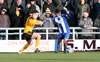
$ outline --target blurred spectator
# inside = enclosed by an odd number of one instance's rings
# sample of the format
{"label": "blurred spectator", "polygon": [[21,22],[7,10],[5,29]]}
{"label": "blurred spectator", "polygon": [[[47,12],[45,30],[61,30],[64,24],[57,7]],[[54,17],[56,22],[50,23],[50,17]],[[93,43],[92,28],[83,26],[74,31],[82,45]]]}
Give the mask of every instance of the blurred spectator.
{"label": "blurred spectator", "polygon": [[96,27],[100,27],[100,14],[95,20],[94,26]]}
{"label": "blurred spectator", "polygon": [[[100,0],[98,0],[94,5],[94,9],[93,7],[95,16],[94,26],[96,27],[100,27]],[[96,34],[96,39],[100,39],[100,34]],[[96,31],[96,32],[100,32],[100,29],[99,29],[97,30]]]}
{"label": "blurred spectator", "polygon": [[44,2],[43,9],[43,13],[47,11],[45,11],[48,7],[52,13],[55,13],[55,10],[56,8],[53,2],[51,1],[53,0],[48,0]]}
{"label": "blurred spectator", "polygon": [[[54,13],[51,12],[49,8],[47,8],[45,14],[44,12],[41,16],[41,19],[45,21],[50,19],[52,19],[50,18],[55,16]],[[44,27],[54,27],[54,23],[53,22],[49,22],[51,23],[44,24]]]}
{"label": "blurred spectator", "polygon": [[15,0],[5,0],[5,2],[7,5],[8,9],[10,9],[12,4],[13,4],[13,1]]}
{"label": "blurred spectator", "polygon": [[6,14],[7,10],[5,8],[1,8],[3,9],[0,11],[1,12],[0,17],[0,27],[10,27],[10,20],[8,15]]}
{"label": "blurred spectator", "polygon": [[66,1],[67,0],[53,0],[53,2],[56,7],[56,9],[62,10],[64,5],[65,5]]}
{"label": "blurred spectator", "polygon": [[37,10],[39,13],[40,16],[40,9],[38,5],[36,4],[35,0],[31,0],[29,1],[31,2],[27,3],[27,10],[29,15],[30,13],[31,12],[35,10]]}
{"label": "blurred spectator", "polygon": [[[81,28],[82,26],[82,32],[93,32],[93,30],[89,29],[86,28],[93,27],[93,23],[92,19],[87,16],[89,15],[88,11],[84,11],[83,16],[79,21],[79,24],[78,24]],[[81,37],[81,39],[94,39],[94,36],[91,34],[85,33],[87,34],[82,34]]]}
{"label": "blurred spectator", "polygon": [[[21,7],[22,6],[25,10],[26,8],[26,0],[21,0],[22,1]],[[18,2],[16,1],[20,1],[20,0],[13,0],[13,4],[16,4]]]}
{"label": "blurred spectator", "polygon": [[[78,5],[80,4],[81,0],[65,0],[67,1],[65,5],[65,6],[70,12],[70,13],[72,16],[69,20],[68,22],[71,27],[77,27],[78,25],[77,20],[78,22],[77,17],[75,11]],[[85,0],[86,3],[88,0]]]}
{"label": "blurred spectator", "polygon": [[95,8],[93,8],[95,4],[97,1],[98,0],[88,0],[88,3],[90,7],[90,16],[94,22],[95,17],[94,14],[95,16],[94,12],[95,14],[94,9]]}
{"label": "blurred spectator", "polygon": [[[77,21],[75,13],[75,10],[72,6],[72,2],[71,4],[72,0],[68,0],[65,5],[63,9],[65,9],[65,8],[69,10],[70,11],[71,17],[72,18],[68,19],[68,23],[70,27],[76,27],[77,25]],[[79,0],[77,0],[77,1],[78,1]]]}
{"label": "blurred spectator", "polygon": [[70,10],[71,8],[74,12],[77,7],[78,5],[78,3],[79,5],[81,0],[69,0],[69,5],[67,6],[70,6]]}
{"label": "blurred spectator", "polygon": [[94,4],[94,7],[93,10],[94,8],[95,18],[98,18],[100,15],[100,0],[97,0],[99,1]]}
{"label": "blurred spectator", "polygon": [[[52,19],[50,18],[55,16],[55,14],[51,12],[49,8],[47,8],[46,11],[47,12],[45,12],[41,15],[41,19],[44,21],[48,20]],[[44,27],[55,27],[54,22],[49,22],[51,23],[47,23],[42,26]],[[49,35],[49,39],[53,39],[54,37],[54,35]],[[49,30],[49,32],[54,32],[54,30]],[[45,38],[45,37],[44,36],[44,38]]]}
{"label": "blurred spectator", "polygon": [[88,0],[88,3],[91,9],[93,9],[94,4],[98,1],[96,0]]}
{"label": "blurred spectator", "polygon": [[[7,10],[5,8],[1,8],[3,9],[0,11],[0,26],[1,28],[5,28],[10,27],[10,20],[8,15],[6,14]],[[6,35],[0,35],[0,40],[5,40],[6,39]],[[5,33],[7,31],[3,30],[0,30],[0,33]]]}
{"label": "blurred spectator", "polygon": [[[95,19],[94,26],[96,27],[100,27],[100,15]],[[96,39],[100,39],[100,34],[96,34]],[[100,29],[97,29],[96,32],[100,32]]]}
{"label": "blurred spectator", "polygon": [[38,8],[41,8],[41,0],[36,0],[36,4],[40,7]]}
{"label": "blurred spectator", "polygon": [[25,19],[26,11],[23,7],[22,5],[21,7],[22,1],[23,0],[17,0],[17,3],[12,5],[11,10],[10,8],[10,12],[12,19],[12,27],[24,27],[25,23]]}
{"label": "blurred spectator", "polygon": [[[71,8],[75,11],[76,7],[80,4],[81,0],[67,0],[70,1]],[[85,4],[86,3],[90,0],[85,0]]]}
{"label": "blurred spectator", "polygon": [[4,8],[8,9],[7,5],[4,0],[0,0],[0,11],[3,7]]}
{"label": "blurred spectator", "polygon": [[90,9],[89,5],[85,3],[85,0],[81,0],[80,5],[79,3],[75,11],[75,12],[77,16],[77,18],[78,20],[83,17],[83,13],[84,11],[88,11],[88,13],[90,13]]}
{"label": "blurred spectator", "polygon": [[[41,8],[41,0],[35,0],[37,5]],[[32,0],[26,0],[26,4],[30,2]]]}

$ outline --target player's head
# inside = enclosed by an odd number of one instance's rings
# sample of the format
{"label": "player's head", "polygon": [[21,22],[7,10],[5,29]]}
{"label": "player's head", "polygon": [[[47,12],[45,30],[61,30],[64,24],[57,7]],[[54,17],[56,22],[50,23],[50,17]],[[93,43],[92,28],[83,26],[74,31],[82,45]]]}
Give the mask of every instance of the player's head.
{"label": "player's head", "polygon": [[32,13],[32,18],[37,19],[39,15],[39,12],[36,10],[35,9]]}
{"label": "player's head", "polygon": [[55,12],[57,17],[59,17],[61,15],[61,11],[58,9],[57,8]]}

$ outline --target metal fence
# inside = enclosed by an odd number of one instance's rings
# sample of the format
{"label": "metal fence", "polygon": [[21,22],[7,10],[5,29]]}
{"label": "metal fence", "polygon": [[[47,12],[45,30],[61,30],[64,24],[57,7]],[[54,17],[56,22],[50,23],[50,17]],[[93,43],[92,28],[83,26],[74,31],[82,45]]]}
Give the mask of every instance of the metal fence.
{"label": "metal fence", "polygon": [[[0,34],[1,38],[3,36],[5,37],[5,40],[23,40],[22,37],[23,32],[24,28],[0,28]],[[82,31],[79,31],[83,29],[79,27],[70,27],[71,33],[70,39],[77,40],[75,39],[80,39],[78,38],[80,34],[93,34],[95,36],[95,35],[99,35],[100,33],[99,31],[97,32],[98,31],[96,30],[100,30],[100,28],[96,27],[85,28],[87,29],[91,29],[94,31],[92,32],[80,32]],[[48,40],[49,39],[49,35],[53,35],[50,37],[55,36],[57,39],[57,36],[59,33],[56,27],[54,28],[55,27],[51,28],[53,27],[48,28],[42,27],[38,27],[40,28],[35,28],[34,30],[42,35],[42,37],[46,37],[43,39]],[[9,39],[9,37],[14,37],[16,34],[17,39]],[[51,38],[54,39],[56,38]],[[51,32],[51,30],[52,30],[52,31]],[[96,39],[97,38],[95,38],[95,39]],[[3,39],[1,39],[1,40],[2,40]]]}

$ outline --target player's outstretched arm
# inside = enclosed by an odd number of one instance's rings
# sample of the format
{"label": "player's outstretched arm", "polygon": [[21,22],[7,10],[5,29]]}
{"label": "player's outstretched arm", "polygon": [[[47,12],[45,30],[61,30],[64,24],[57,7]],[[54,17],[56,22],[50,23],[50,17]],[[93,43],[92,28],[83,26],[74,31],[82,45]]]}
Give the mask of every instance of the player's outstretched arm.
{"label": "player's outstretched arm", "polygon": [[54,21],[55,17],[52,17],[52,18],[43,22],[44,23],[48,23]]}
{"label": "player's outstretched arm", "polygon": [[42,23],[44,22],[40,21],[39,20],[38,25],[42,25],[41,26],[44,24]]}

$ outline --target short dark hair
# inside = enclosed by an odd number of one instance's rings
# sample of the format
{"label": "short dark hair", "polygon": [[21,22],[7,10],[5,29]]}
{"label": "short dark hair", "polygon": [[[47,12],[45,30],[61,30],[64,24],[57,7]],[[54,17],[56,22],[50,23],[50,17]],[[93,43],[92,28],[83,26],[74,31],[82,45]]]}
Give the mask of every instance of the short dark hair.
{"label": "short dark hair", "polygon": [[36,1],[34,0],[29,0],[32,1]]}
{"label": "short dark hair", "polygon": [[60,13],[62,11],[58,9],[57,10],[56,8],[55,13]]}
{"label": "short dark hair", "polygon": [[40,13],[36,10],[32,11],[29,13]]}

